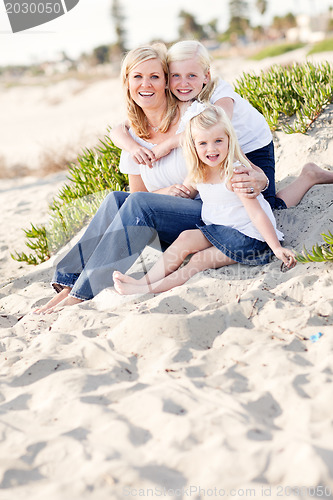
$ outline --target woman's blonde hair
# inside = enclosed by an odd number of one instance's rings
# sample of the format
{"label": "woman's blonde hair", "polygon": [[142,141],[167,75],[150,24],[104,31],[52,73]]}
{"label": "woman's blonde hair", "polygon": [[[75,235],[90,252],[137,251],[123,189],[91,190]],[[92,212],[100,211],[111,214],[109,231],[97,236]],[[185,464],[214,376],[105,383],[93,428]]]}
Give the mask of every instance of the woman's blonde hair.
{"label": "woman's blonde hair", "polygon": [[211,79],[210,71],[211,59],[207,50],[200,42],[193,40],[184,40],[186,41],[181,41],[174,44],[168,49],[167,58],[168,63],[183,61],[195,58],[197,59],[202,68],[203,72],[209,76],[209,80],[207,84],[204,85],[202,90],[196,98],[202,102],[209,101],[210,98],[216,86],[217,79]]}
{"label": "woman's blonde hair", "polygon": [[138,137],[146,140],[150,138],[149,125],[148,120],[142,108],[135,103],[130,94],[128,80],[130,72],[140,63],[155,59],[161,62],[166,82],[166,107],[165,114],[159,128],[160,131],[164,133],[168,130],[172,121],[176,115],[178,107],[175,97],[171,93],[169,89],[169,74],[166,54],[167,52],[164,44],[155,44],[157,45],[139,47],[128,52],[123,61],[121,69],[121,78],[125,94],[128,118],[132,128]]}
{"label": "woman's blonde hair", "polygon": [[195,145],[195,134],[196,130],[206,130],[218,124],[222,126],[229,140],[228,149],[228,153],[225,159],[220,166],[220,175],[226,182],[233,176],[234,162],[238,161],[250,168],[250,163],[242,153],[239,144],[235,131],[230,120],[223,109],[217,106],[208,105],[202,112],[195,116],[187,123],[182,143],[184,155],[186,159],[189,175],[194,182],[205,182],[207,175],[207,165],[199,159]]}

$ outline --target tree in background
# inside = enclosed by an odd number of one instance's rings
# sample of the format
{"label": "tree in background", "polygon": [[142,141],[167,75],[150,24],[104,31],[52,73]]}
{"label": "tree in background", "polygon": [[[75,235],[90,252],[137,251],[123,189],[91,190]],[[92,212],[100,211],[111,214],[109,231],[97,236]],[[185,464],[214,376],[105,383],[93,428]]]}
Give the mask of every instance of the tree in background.
{"label": "tree in background", "polygon": [[267,9],[267,0],[256,0],[256,7],[262,16],[263,15],[264,15]]}
{"label": "tree in background", "polygon": [[201,39],[206,38],[206,33],[204,27],[196,21],[196,19],[194,15],[183,10],[179,14],[179,18],[183,21],[179,28],[179,34],[180,38],[185,39]]}
{"label": "tree in background", "polygon": [[116,42],[112,45],[111,49],[113,53],[119,53],[119,55],[123,54],[126,50],[126,44],[125,37],[126,31],[124,27],[125,15],[124,17],[122,6],[120,0],[112,0],[111,11],[111,16],[113,21],[116,38]]}
{"label": "tree in background", "polygon": [[105,64],[109,62],[109,58],[110,54],[109,55],[110,46],[108,45],[101,45],[93,49],[92,58],[92,64],[96,65],[101,64]]}
{"label": "tree in background", "polygon": [[240,37],[244,36],[246,32],[250,25],[249,17],[248,12],[248,4],[247,0],[229,0],[229,15],[230,13],[229,27],[227,31],[231,42],[235,42]]}
{"label": "tree in background", "polygon": [[296,26],[296,18],[293,13],[289,13],[284,16],[274,16],[272,24],[272,28],[276,29],[282,36],[284,36],[287,30],[291,28]]}

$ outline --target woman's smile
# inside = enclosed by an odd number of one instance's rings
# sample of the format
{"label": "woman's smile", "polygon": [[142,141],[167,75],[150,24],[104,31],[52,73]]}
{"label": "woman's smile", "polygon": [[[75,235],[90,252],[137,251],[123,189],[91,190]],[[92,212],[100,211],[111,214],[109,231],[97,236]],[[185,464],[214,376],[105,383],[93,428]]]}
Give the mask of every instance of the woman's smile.
{"label": "woman's smile", "polygon": [[161,62],[156,59],[150,59],[150,60],[137,64],[129,74],[128,83],[130,94],[133,100],[140,106],[149,106],[158,107],[164,104],[166,97],[165,92],[166,82],[164,73]]}

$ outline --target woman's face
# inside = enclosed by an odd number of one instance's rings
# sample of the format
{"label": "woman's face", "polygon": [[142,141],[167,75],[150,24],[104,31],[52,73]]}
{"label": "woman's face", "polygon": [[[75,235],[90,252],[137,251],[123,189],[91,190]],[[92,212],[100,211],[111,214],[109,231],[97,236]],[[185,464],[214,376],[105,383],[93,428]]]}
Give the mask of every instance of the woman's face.
{"label": "woman's face", "polygon": [[210,77],[209,72],[205,73],[200,63],[196,57],[188,60],[172,62],[169,63],[170,81],[170,90],[178,100],[185,102],[196,98],[202,90],[204,85],[208,83]]}
{"label": "woman's face", "polygon": [[150,59],[150,60],[137,64],[129,73],[128,80],[128,85],[131,98],[135,101],[135,103],[143,109],[153,109],[161,106],[165,106],[166,100],[165,90],[166,86],[166,81],[165,76],[161,62],[157,59]]}

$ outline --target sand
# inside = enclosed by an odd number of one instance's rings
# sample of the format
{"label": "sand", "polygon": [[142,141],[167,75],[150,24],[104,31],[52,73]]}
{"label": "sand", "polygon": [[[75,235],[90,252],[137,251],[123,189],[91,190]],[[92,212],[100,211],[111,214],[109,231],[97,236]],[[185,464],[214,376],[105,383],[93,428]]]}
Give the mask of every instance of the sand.
{"label": "sand", "polygon": [[[39,316],[28,314],[32,309],[54,295],[49,285],[55,258],[34,268],[10,259],[10,252],[23,249],[22,226],[46,221],[48,203],[64,181],[64,173],[42,178],[32,176],[19,179],[1,180],[2,231],[0,237],[1,286],[0,291],[0,496],[1,500],[74,500],[143,497],[183,498],[333,498],[333,441],[332,418],[333,379],[333,266],[329,263],[298,264],[293,270],[283,273],[277,260],[261,268],[238,266],[198,274],[183,286],[159,295],[121,297],[111,289],[104,290],[92,300],[49,315]],[[328,106],[308,135],[275,133],[278,185],[282,186],[296,176],[306,161],[315,161],[322,167],[332,166],[333,106]],[[300,250],[322,240],[319,234],[333,228],[332,186],[317,186],[306,195],[298,207],[277,213],[278,224],[283,228],[287,246]],[[78,109],[94,107],[89,100],[104,99],[109,83],[104,81],[86,89],[60,104],[59,113],[66,116],[66,134],[60,122],[46,122],[49,134],[66,144],[72,127],[73,137],[79,137],[88,122],[93,124],[89,134],[98,134],[104,123],[101,102],[95,116],[89,111],[89,120],[76,121],[73,99]],[[37,149],[28,140],[17,149],[15,161],[36,156]],[[105,122],[121,115],[113,93],[111,103],[105,111]],[[229,62],[225,66],[229,75],[238,76],[239,61]],[[27,134],[37,133],[42,114],[27,130]],[[144,260],[151,263],[157,256],[148,250]],[[7,137],[7,159],[10,164],[10,146],[11,131]],[[27,89],[8,90],[24,98]],[[315,343],[309,338],[319,332],[323,334]],[[47,110],[46,101],[40,97],[43,109]]]}

